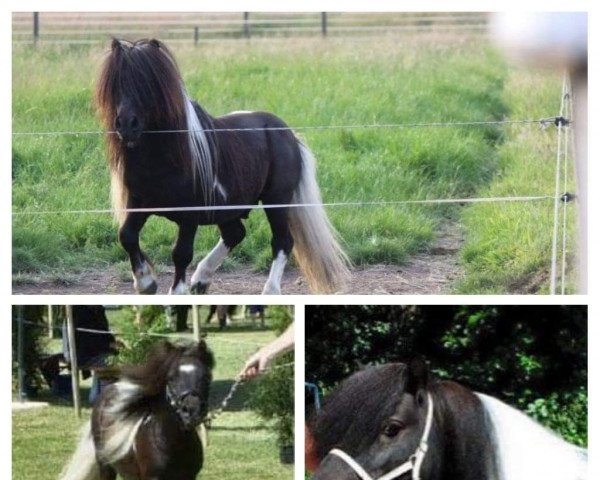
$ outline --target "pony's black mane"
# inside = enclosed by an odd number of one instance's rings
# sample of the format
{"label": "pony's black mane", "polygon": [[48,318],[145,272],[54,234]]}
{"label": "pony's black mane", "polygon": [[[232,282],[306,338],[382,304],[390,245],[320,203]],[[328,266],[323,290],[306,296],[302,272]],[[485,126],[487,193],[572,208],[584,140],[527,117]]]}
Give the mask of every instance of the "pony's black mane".
{"label": "pony's black mane", "polygon": [[[381,424],[392,414],[401,394],[405,390],[406,376],[406,365],[399,363],[394,363],[379,366],[369,367],[343,381],[326,399],[320,412],[311,418],[309,427],[313,437],[318,440],[315,453],[320,458],[324,457],[333,447],[341,447],[351,455],[356,455],[359,451],[372,443],[379,433]],[[339,445],[339,439],[345,436],[361,440],[353,445]]]}
{"label": "pony's black mane", "polygon": [[167,384],[169,371],[174,364],[178,364],[185,358],[195,358],[205,365],[211,370],[214,368],[214,357],[204,341],[192,346],[184,346],[174,345],[166,341],[159,344],[153,351],[146,362],[140,365],[133,365],[124,367],[121,373],[121,379],[132,383],[140,387],[144,396],[149,397],[159,395],[163,395]]}

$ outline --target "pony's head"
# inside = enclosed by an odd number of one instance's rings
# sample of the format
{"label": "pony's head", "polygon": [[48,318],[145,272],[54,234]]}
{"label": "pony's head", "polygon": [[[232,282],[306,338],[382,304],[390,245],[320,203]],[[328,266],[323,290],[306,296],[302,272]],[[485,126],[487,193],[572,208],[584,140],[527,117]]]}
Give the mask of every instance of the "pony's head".
{"label": "pony's head", "polygon": [[177,361],[172,364],[167,376],[166,392],[167,400],[177,413],[186,428],[196,428],[208,413],[208,404],[210,385],[212,378],[212,370],[214,363],[212,356],[207,349],[206,345],[203,341],[183,351]]}
{"label": "pony's head", "polygon": [[117,39],[113,39],[110,51],[102,67],[96,86],[96,103],[100,117],[106,129],[116,132],[116,140],[128,149],[137,147],[145,130],[186,130],[186,100],[182,80],[174,57],[163,43],[155,39],[132,42]]}
{"label": "pony's head", "polygon": [[438,480],[441,475],[440,459],[441,445],[441,436],[436,425],[435,404],[430,388],[428,370],[424,361],[419,359],[407,365],[398,363],[369,368],[352,376],[342,383],[326,400],[322,410],[310,423],[313,451],[309,456],[320,463],[314,477],[316,480],[333,479],[343,480],[391,478]]}
{"label": "pony's head", "polygon": [[[111,132],[107,135],[108,157],[111,170],[112,202],[118,220],[121,224],[126,216],[121,211],[126,208],[129,193],[124,181],[125,164],[130,155],[143,151],[148,169],[158,160],[162,164],[171,166],[191,176],[194,181],[194,188],[200,188],[205,202],[209,204],[212,200],[213,179],[213,159],[215,151],[204,130],[212,125],[210,117],[188,97],[174,57],[163,43],[155,39],[130,42],[113,38],[111,48],[102,66],[96,83],[95,100],[98,113],[105,129]],[[160,169],[158,174],[163,176],[164,170]]]}
{"label": "pony's head", "polygon": [[186,429],[193,429],[206,417],[208,410],[210,387],[212,379],[212,370],[214,366],[214,357],[204,341],[188,346],[174,345],[168,342],[162,342],[153,351],[145,364],[126,368],[122,375],[129,385],[133,384],[137,390],[136,396],[140,398],[145,397],[162,397],[168,402],[180,419]]}

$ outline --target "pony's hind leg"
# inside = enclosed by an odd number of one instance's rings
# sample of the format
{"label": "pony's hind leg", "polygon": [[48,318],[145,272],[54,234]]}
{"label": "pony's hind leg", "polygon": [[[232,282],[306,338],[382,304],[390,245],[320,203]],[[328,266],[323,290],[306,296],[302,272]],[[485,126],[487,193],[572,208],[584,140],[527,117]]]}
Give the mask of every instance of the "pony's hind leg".
{"label": "pony's hind leg", "polygon": [[194,293],[202,294],[207,293],[209,285],[212,281],[214,274],[231,250],[236,246],[244,239],[246,231],[241,219],[237,219],[218,225],[221,233],[221,238],[217,244],[213,249],[198,265],[191,279],[191,285],[190,289]]}
{"label": "pony's hind leg", "polygon": [[281,294],[281,282],[288,257],[292,250],[293,246],[293,239],[289,230],[287,209],[281,208],[265,209],[266,213],[273,235],[271,244],[272,248],[273,260],[268,279],[264,286],[262,294]]}
{"label": "pony's hind leg", "polygon": [[187,293],[185,277],[186,270],[193,257],[193,244],[198,225],[195,221],[179,223],[179,231],[176,243],[172,251],[172,257],[175,267],[175,273],[173,283],[169,291],[170,294],[183,294]]}
{"label": "pony's hind leg", "polygon": [[119,239],[121,244],[128,254],[130,259],[134,282],[134,288],[138,294],[154,294],[157,290],[157,283],[151,263],[141,249],[139,243],[139,235],[149,215],[143,213],[129,213],[122,225],[119,231]]}

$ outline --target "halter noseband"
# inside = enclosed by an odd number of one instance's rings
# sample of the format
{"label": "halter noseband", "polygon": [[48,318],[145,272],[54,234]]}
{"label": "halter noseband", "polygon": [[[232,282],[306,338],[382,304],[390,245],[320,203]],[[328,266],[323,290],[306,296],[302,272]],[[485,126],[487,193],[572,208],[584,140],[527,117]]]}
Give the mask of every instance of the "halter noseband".
{"label": "halter noseband", "polygon": [[375,479],[352,457],[340,449],[333,449],[328,453],[336,456],[342,460],[363,480],[391,480],[412,470],[412,480],[420,480],[420,470],[428,449],[428,441],[433,419],[433,413],[434,407],[432,398],[429,392],[427,394],[428,406],[425,427],[421,439],[417,448],[407,461],[385,474]]}
{"label": "halter noseband", "polygon": [[177,410],[181,403],[187,396],[194,395],[198,396],[198,393],[192,390],[186,390],[177,396],[173,393],[169,385],[167,384],[165,389],[166,393],[166,400],[173,408]]}

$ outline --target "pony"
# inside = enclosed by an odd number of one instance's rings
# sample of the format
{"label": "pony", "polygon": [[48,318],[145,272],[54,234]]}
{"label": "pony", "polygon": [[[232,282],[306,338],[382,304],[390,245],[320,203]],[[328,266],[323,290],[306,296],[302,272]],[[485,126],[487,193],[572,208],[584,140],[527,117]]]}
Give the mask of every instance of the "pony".
{"label": "pony", "polygon": [[314,413],[307,425],[307,464],[316,468],[313,480],[390,480],[394,479],[433,480],[587,480],[587,451],[568,443],[514,408],[492,397],[474,392],[454,382],[432,378],[424,361],[416,358],[408,364],[394,363],[368,368],[347,378],[326,398],[320,413]]}
{"label": "pony", "polygon": [[[342,290],[349,273],[350,263],[324,210],[316,178],[315,159],[310,150],[281,119],[268,112],[235,112],[214,118],[189,96],[174,57],[163,43],[155,39],[130,42],[113,38],[111,48],[101,68],[95,87],[95,102],[100,119],[107,131],[108,162],[111,175],[112,203],[119,226],[119,240],[130,259],[136,293],[156,294],[157,284],[151,261],[139,246],[140,231],[151,214],[162,216],[178,224],[178,235],[171,254],[176,271],[169,292],[175,294],[187,293],[186,270],[193,258],[193,241],[199,226],[217,224],[221,238],[214,248],[198,265],[191,278],[189,290],[196,293],[206,293],[217,269],[232,249],[244,239],[246,232],[242,220],[247,218],[253,206],[260,202],[264,205],[312,204],[305,207],[283,207],[264,208],[272,233],[271,247],[273,259],[269,275],[263,289],[263,294],[279,294],[285,265],[292,252],[312,291],[326,293]],[[149,212],[129,209],[157,209],[167,210]],[[184,207],[202,207],[191,212]],[[249,207],[237,209],[229,207],[238,205]]]}
{"label": "pony", "polygon": [[60,480],[115,480],[118,475],[127,480],[194,480],[203,466],[203,444],[197,431],[208,412],[208,401],[214,361],[212,353],[203,342],[188,346],[177,346],[164,341],[155,349],[144,364],[124,368],[116,382],[103,389],[93,408],[91,418],[84,426],[78,446],[70,461],[63,470]]}

